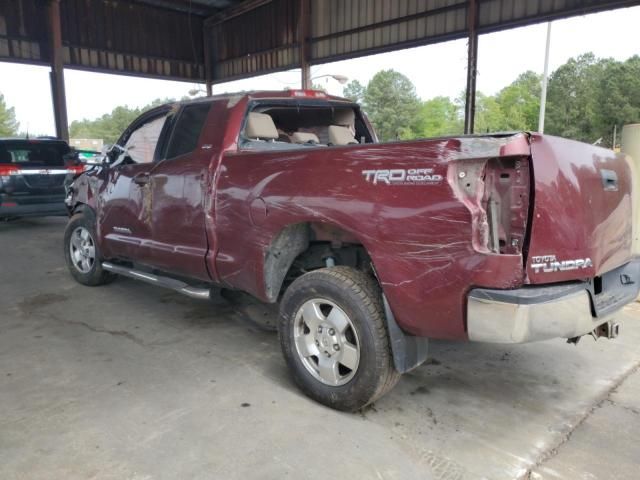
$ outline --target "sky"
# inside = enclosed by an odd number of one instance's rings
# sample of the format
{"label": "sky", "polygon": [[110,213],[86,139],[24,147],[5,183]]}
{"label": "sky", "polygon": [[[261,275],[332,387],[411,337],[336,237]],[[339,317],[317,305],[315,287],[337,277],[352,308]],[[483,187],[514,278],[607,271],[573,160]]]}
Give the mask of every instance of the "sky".
{"label": "sky", "polygon": [[[312,67],[312,77],[340,74],[365,85],[379,70],[392,68],[404,74],[415,84],[418,95],[425,100],[439,95],[455,97],[464,91],[466,79],[466,39],[337,62]],[[549,68],[551,72],[572,57],[591,51],[598,57],[612,57],[620,61],[640,53],[640,44],[637,34],[640,23],[640,6],[553,22]],[[102,74],[66,69],[65,76],[69,122],[86,118],[93,119],[109,112],[118,105],[143,106],[158,98],[183,98],[191,89],[204,87],[190,83]],[[540,24],[481,36],[479,42],[477,89],[486,94],[493,94],[510,83],[521,73],[527,70],[543,73],[547,24]],[[48,68],[0,62],[0,91],[8,105],[15,108],[21,131],[53,135],[55,131],[51,102]],[[299,84],[300,70],[293,70],[214,86],[214,93],[230,92],[239,90],[296,88]],[[324,77],[313,82],[322,85],[329,93],[340,95],[343,87],[335,79]]]}

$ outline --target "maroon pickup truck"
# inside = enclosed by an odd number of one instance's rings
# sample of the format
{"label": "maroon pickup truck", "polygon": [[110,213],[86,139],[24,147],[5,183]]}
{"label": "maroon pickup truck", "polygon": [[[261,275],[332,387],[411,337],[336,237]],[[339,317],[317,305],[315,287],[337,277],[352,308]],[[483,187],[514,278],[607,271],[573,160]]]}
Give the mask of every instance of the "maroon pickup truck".
{"label": "maroon pickup truck", "polygon": [[319,92],[298,90],[224,95],[163,106],[147,112],[130,125],[99,166],[75,178],[65,199],[71,215],[65,234],[64,253],[72,276],[83,285],[101,285],[122,274],[206,300],[214,288],[243,290],[265,302],[280,302],[279,337],[284,356],[296,382],[313,399],[337,409],[357,410],[391,389],[401,375],[426,360],[428,338],[514,343],[565,337],[574,343],[583,335],[614,337],[619,332],[614,313],[637,296],[640,287],[639,264],[635,261],[632,228],[632,176],[626,158],[609,150],[558,138],[529,133],[452,137],[379,144],[365,115],[355,103]]}

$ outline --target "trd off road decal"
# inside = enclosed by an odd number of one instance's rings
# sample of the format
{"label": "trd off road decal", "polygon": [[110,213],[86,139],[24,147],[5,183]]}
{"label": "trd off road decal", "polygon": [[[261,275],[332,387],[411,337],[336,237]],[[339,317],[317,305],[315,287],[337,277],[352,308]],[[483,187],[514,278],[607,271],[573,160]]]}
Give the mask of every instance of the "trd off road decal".
{"label": "trd off road decal", "polygon": [[379,184],[394,185],[410,185],[433,184],[438,184],[443,180],[443,176],[439,174],[434,174],[432,168],[413,168],[411,169],[395,169],[373,170],[363,170],[362,173],[366,181],[375,185]]}

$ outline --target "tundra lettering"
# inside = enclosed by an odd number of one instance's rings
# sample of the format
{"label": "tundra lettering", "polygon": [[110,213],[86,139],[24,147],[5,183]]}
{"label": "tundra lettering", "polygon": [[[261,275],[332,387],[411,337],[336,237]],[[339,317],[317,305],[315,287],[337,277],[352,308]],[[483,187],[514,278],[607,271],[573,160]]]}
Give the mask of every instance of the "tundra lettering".
{"label": "tundra lettering", "polygon": [[540,273],[541,271],[545,273],[583,269],[593,267],[593,263],[590,258],[570,260],[557,261],[555,255],[547,255],[545,256],[538,256],[534,257],[531,266],[535,273]]}

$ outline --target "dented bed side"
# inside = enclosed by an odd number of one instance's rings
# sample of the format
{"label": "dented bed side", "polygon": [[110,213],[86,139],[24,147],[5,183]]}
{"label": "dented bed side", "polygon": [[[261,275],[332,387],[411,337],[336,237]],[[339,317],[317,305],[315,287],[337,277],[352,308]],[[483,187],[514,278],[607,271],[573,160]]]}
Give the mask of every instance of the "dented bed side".
{"label": "dented bed side", "polygon": [[[218,250],[214,267],[222,283],[245,290],[264,300],[271,300],[265,284],[264,260],[274,239],[289,225],[308,223],[332,225],[348,233],[366,248],[398,324],[408,333],[435,338],[466,339],[465,316],[466,294],[473,285],[481,285],[493,288],[517,288],[524,282],[522,249],[528,205],[528,138],[526,133],[491,137],[467,137],[276,152],[252,152],[229,149],[222,158],[216,189],[216,230]],[[492,219],[486,208],[493,201],[497,206]],[[491,184],[487,191],[482,184],[485,180]],[[493,239],[489,225],[494,221]]]}

